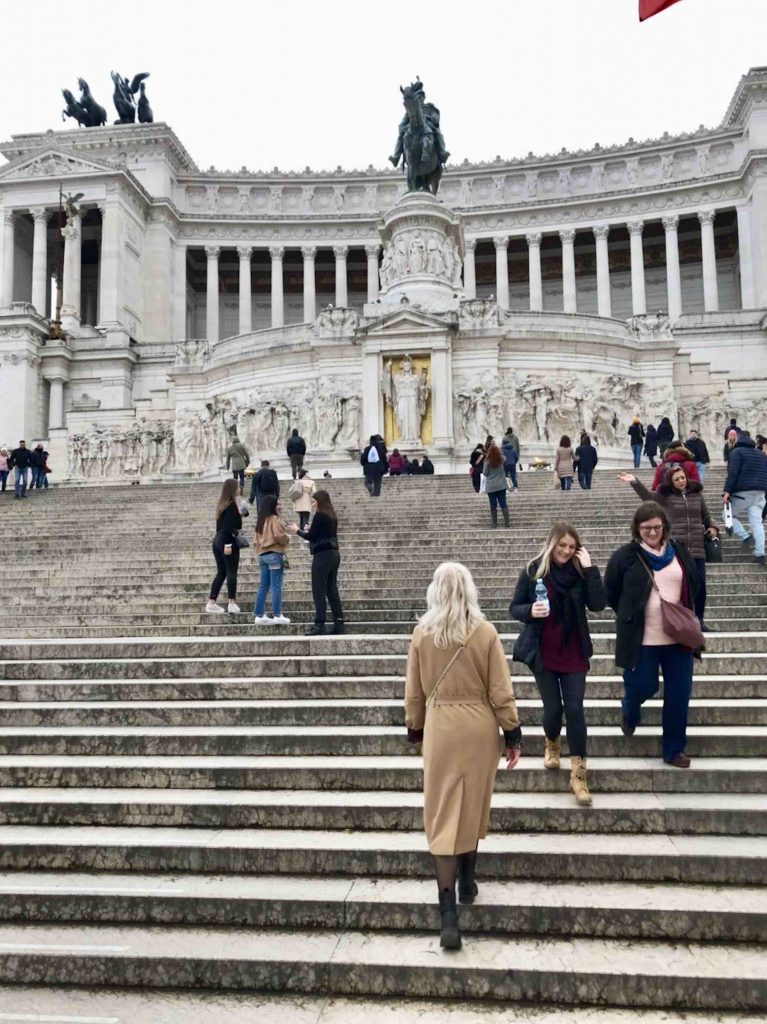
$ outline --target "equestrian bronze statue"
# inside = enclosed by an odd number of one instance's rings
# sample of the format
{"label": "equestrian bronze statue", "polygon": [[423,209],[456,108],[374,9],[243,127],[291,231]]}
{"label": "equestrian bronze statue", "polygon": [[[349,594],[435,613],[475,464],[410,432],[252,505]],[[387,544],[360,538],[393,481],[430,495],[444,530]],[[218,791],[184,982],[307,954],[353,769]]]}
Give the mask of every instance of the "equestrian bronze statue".
{"label": "equestrian bronze statue", "polygon": [[397,143],[393,154],[389,159],[396,168],[402,156],[406,172],[408,191],[428,191],[436,195],[445,164],[449,157],[440,128],[440,111],[434,104],[426,102],[424,88],[419,78],[411,86],[400,87],[406,112],[400,123]]}

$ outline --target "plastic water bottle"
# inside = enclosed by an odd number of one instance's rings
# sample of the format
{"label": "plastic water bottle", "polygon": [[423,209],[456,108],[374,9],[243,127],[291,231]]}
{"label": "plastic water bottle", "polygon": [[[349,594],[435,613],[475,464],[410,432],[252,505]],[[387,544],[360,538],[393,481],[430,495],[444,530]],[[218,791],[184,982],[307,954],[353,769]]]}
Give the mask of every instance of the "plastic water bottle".
{"label": "plastic water bottle", "polygon": [[550,610],[550,603],[547,590],[545,585],[541,579],[539,579],[536,584],[535,591],[536,602],[545,605],[547,615]]}

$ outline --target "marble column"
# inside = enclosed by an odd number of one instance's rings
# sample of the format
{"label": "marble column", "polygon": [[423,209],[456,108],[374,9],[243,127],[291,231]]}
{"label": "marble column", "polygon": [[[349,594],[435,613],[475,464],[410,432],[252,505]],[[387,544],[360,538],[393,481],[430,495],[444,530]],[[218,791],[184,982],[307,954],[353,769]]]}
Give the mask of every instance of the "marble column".
{"label": "marble column", "polygon": [[632,309],[633,315],[646,315],[646,301],[645,278],[642,235],[645,222],[641,221],[628,222],[627,226],[630,236],[631,274],[632,296]]}
{"label": "marble column", "polygon": [[283,277],[283,260],[285,249],[281,246],[270,247],[271,267],[271,328],[278,328],[284,326],[284,300]]}
{"label": "marble column", "polygon": [[434,348],[431,355],[432,405],[432,445],[439,447],[447,447],[452,446],[452,427],[450,421],[452,395],[450,378],[449,355],[447,348]]}
{"label": "marble column", "polygon": [[367,259],[367,302],[375,302],[379,294],[379,257],[380,247],[377,243],[376,245],[369,245],[365,247]]}
{"label": "marble column", "polygon": [[220,335],[219,314],[219,264],[220,246],[205,246],[207,263],[206,298],[206,336],[210,345],[216,344],[219,340]]}
{"label": "marble column", "polygon": [[541,251],[542,233],[530,233],[525,236],[528,245],[529,267],[529,303],[531,311],[543,311],[543,295],[541,261]]}
{"label": "marble column", "polygon": [[336,307],[348,307],[347,262],[348,246],[335,246],[333,251],[335,256],[335,303]]}
{"label": "marble column", "polygon": [[608,240],[610,229],[609,225],[601,225],[593,228],[596,244],[597,299],[598,303],[598,315],[604,317],[612,317]]}
{"label": "marble column", "polygon": [[173,339],[177,342],[187,340],[187,249],[185,244],[175,239],[173,246]]}
{"label": "marble column", "polygon": [[464,275],[464,292],[467,299],[476,299],[476,270],[475,261],[476,239],[465,239],[465,246]]}
{"label": "marble column", "polygon": [[64,427],[64,414],[63,393],[64,379],[61,377],[53,377],[48,380],[50,382],[48,428],[55,429]]}
{"label": "marble column", "polygon": [[252,332],[252,307],[251,284],[251,264],[252,246],[239,246],[238,250],[239,262],[239,283],[238,332],[241,335]]}
{"label": "marble column", "polygon": [[701,226],[702,260],[703,266],[704,308],[706,312],[714,312],[719,310],[718,284],[714,235],[714,226],[715,210],[698,212],[698,218]]}
{"label": "marble column", "polygon": [[65,241],[64,252],[62,315],[80,319],[81,253],[81,217],[77,214],[61,231]]}
{"label": "marble column", "polygon": [[502,236],[493,238],[496,252],[496,294],[498,305],[503,309],[509,310],[510,301],[508,267],[508,252],[509,236]]}
{"label": "marble column", "polygon": [[31,302],[40,316],[47,316],[46,300],[47,292],[47,234],[48,210],[44,207],[37,207],[30,210],[34,222]]}
{"label": "marble column", "polygon": [[737,206],[738,241],[741,297],[741,304],[743,309],[752,309],[757,307],[756,290],[754,272],[752,235],[751,230],[751,213],[750,208],[744,205]]}
{"label": "marble column", "polygon": [[15,256],[15,216],[13,210],[6,210],[3,217],[2,260],[2,280],[0,284],[0,307],[7,306],[13,301],[14,266]]}
{"label": "marble column", "polygon": [[678,236],[678,228],[679,218],[677,214],[662,218],[665,235],[668,313],[672,320],[678,319],[682,314],[682,294]]}
{"label": "marble column", "polygon": [[305,323],[313,323],[317,317],[316,300],[316,287],[315,270],[316,246],[306,246],[302,248],[303,264],[303,294],[304,310],[303,319]]}
{"label": "marble column", "polygon": [[577,313],[576,274],[575,270],[574,247],[575,229],[568,229],[559,232],[562,245],[563,300],[563,311],[567,313]]}
{"label": "marble column", "polygon": [[99,323],[102,325],[119,323],[121,317],[120,308],[121,294],[120,282],[124,279],[123,268],[124,248],[120,242],[122,212],[118,200],[109,200],[100,207],[102,220],[99,274]]}

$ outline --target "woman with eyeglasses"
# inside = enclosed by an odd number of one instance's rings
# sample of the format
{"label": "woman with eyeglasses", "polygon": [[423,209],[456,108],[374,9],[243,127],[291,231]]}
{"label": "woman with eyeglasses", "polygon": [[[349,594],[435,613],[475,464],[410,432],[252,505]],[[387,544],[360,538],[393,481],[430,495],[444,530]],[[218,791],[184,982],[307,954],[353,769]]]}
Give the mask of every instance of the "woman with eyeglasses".
{"label": "woman with eyeglasses", "polygon": [[641,720],[641,705],[658,691],[661,670],[664,682],[662,721],[662,757],[666,763],[679,768],[689,768],[691,759],[685,754],[688,708],[692,690],[693,652],[665,633],[661,600],[693,609],[697,588],[697,571],[693,560],[685,547],[670,540],[671,524],[664,507],[648,500],[639,506],[632,522],[632,541],[613,553],[606,569],[605,582],[608,603],[616,613],[616,665],[623,670],[624,686],[621,729],[625,736],[632,736]]}

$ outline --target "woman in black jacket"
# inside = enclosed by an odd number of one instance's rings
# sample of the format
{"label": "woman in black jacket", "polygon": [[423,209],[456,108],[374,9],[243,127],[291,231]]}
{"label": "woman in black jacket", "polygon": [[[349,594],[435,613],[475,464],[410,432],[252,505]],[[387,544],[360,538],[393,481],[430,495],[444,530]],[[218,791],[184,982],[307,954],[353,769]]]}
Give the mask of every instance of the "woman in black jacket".
{"label": "woman in black jacket", "polygon": [[476,493],[480,492],[482,468],[485,456],[485,449],[484,445],[480,443],[475,447],[470,456],[470,468],[469,472],[471,477],[473,487]]}
{"label": "woman in black jacket", "polygon": [[592,478],[594,470],[598,462],[598,454],[588,434],[581,434],[580,443],[575,452],[575,463],[577,471],[579,484],[582,489],[591,489]]}
{"label": "woman in black jacket", "polygon": [[663,417],[661,420],[656,432],[656,438],[660,453],[662,459],[666,448],[669,447],[675,436],[674,430],[668,417]]}
{"label": "woman in black jacket", "polygon": [[228,600],[227,612],[237,614],[240,610],[236,603],[237,577],[239,562],[239,550],[236,539],[237,535],[242,528],[242,516],[237,503],[239,485],[237,479],[229,479],[224,482],[215,512],[216,530],[212,547],[218,571],[212,583],[209,598],[205,611],[209,613],[223,613],[224,609],[216,602],[225,579],[227,584]]}
{"label": "woman in black jacket", "polygon": [[664,508],[651,500],[639,506],[632,522],[632,541],[613,553],[606,568],[605,581],[608,602],[616,614],[616,665],[624,671],[624,688],[622,730],[625,736],[632,736],[641,718],[641,705],[659,689],[659,672],[663,671],[662,757],[665,762],[680,768],[689,768],[690,760],[685,753],[688,708],[692,690],[693,652],[665,633],[661,600],[693,609],[697,589],[697,569],[686,548],[670,540],[671,524]]}
{"label": "woman in black jacket", "polygon": [[600,611],[606,607],[606,597],[599,571],[593,564],[575,528],[566,522],[557,520],[552,527],[541,552],[521,573],[510,606],[511,617],[525,624],[514,646],[513,658],[530,666],[534,674],[543,703],[545,740],[544,765],[550,769],[558,769],[560,762],[560,736],[564,714],[571,764],[570,787],[580,805],[589,805],[592,799],[587,786],[586,740],[587,732],[583,705],[587,672],[593,651],[587,619],[587,610]]}
{"label": "woman in black jacket", "polygon": [[657,431],[654,425],[651,424],[646,428],[644,452],[647,456],[652,468],[656,468],[656,463],[655,458],[658,451]]}
{"label": "woman in black jacket", "polygon": [[334,620],[333,634],[339,635],[345,632],[343,612],[337,585],[340,556],[337,537],[338,525],[337,517],[328,492],[324,490],[317,490],[311,500],[313,517],[308,530],[301,530],[294,523],[287,527],[288,533],[299,536],[309,542],[312,556],[312,593],[315,606],[315,621],[306,631],[306,635],[325,635],[326,603],[330,604]]}

